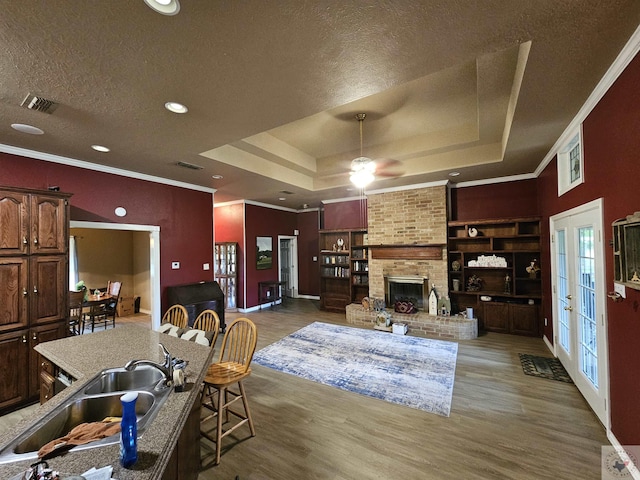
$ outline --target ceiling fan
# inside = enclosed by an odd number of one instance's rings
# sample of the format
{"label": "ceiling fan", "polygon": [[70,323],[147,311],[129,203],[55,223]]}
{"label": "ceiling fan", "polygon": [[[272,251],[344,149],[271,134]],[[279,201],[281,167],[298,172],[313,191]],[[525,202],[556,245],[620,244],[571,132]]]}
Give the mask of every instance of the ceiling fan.
{"label": "ceiling fan", "polygon": [[[359,121],[360,145],[360,156],[351,161],[350,176],[351,182],[358,188],[363,189],[376,179],[376,175],[380,176],[389,177],[397,176],[397,174],[391,174],[381,171],[377,162],[371,158],[363,156],[363,123],[367,113],[359,113],[354,116]],[[386,165],[399,162],[395,161],[387,161],[384,161]]]}

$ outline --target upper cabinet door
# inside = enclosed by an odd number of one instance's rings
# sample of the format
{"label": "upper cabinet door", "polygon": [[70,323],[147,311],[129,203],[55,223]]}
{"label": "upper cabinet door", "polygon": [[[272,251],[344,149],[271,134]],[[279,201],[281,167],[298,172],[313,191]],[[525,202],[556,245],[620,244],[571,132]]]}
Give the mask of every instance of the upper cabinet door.
{"label": "upper cabinet door", "polygon": [[29,244],[28,203],[29,194],[0,190],[0,255],[23,255],[28,253]]}
{"label": "upper cabinet door", "polygon": [[65,198],[49,197],[45,195],[33,195],[31,202],[31,221],[32,225],[31,246],[31,254],[49,254],[66,253],[67,249],[67,229],[66,210],[68,201]]}

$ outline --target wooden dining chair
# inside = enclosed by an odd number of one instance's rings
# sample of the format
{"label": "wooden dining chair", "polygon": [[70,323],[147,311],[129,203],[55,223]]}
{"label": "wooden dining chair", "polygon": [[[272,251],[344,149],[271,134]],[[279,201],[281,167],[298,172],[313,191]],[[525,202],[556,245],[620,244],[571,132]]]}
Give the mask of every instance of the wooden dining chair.
{"label": "wooden dining chair", "polygon": [[[255,430],[246,395],[243,380],[250,375],[251,371],[250,365],[255,351],[257,339],[257,329],[254,323],[247,318],[238,318],[229,325],[223,338],[219,360],[208,368],[204,381],[203,388],[202,406],[212,412],[201,419],[201,435],[215,444],[215,465],[220,463],[222,439],[244,424],[248,424],[251,436],[255,436]],[[229,413],[241,420],[223,431],[223,424],[229,423]],[[242,401],[244,412],[229,408],[238,400]],[[216,418],[215,435],[210,433],[211,428],[209,420]],[[236,384],[237,390],[230,389]]]}
{"label": "wooden dining chair", "polygon": [[95,322],[104,322],[105,331],[110,318],[113,327],[115,328],[115,321],[117,313],[117,306],[119,299],[122,283],[117,281],[113,282],[109,281],[107,285],[106,293],[111,297],[108,302],[102,305],[97,305],[91,308],[90,312],[88,314],[91,325],[91,330],[93,333],[95,326]]}
{"label": "wooden dining chair", "polygon": [[79,291],[69,291],[69,305],[68,326],[70,335],[79,335],[81,333],[81,327],[83,320],[83,301],[85,292],[81,290]]}
{"label": "wooden dining chair", "polygon": [[170,307],[165,313],[162,318],[161,324],[169,323],[179,328],[186,328],[188,325],[188,313],[186,309],[183,305],[177,304]]}

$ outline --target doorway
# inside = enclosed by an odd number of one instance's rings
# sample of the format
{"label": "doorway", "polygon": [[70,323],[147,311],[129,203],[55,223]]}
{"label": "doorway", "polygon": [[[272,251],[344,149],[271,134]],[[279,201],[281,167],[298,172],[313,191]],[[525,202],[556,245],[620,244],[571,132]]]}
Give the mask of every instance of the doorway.
{"label": "doorway", "polygon": [[158,226],[127,224],[120,224],[96,222],[78,221],[70,221],[70,227],[75,228],[128,231],[135,232],[146,232],[148,235],[148,241],[149,269],[147,286],[144,288],[149,292],[139,292],[147,296],[150,300],[151,328],[156,329],[159,327],[161,318],[160,278],[159,274],[160,270],[160,227]]}
{"label": "doorway", "polygon": [[605,304],[604,251],[602,229],[602,198],[554,216],[550,218],[554,347],[555,353],[588,403],[605,427],[609,429],[608,400],[608,377],[607,326]]}
{"label": "doorway", "polygon": [[297,236],[278,236],[279,244],[279,254],[278,258],[279,268],[279,282],[286,282],[282,293],[283,297],[297,298],[298,294],[298,280],[297,257]]}

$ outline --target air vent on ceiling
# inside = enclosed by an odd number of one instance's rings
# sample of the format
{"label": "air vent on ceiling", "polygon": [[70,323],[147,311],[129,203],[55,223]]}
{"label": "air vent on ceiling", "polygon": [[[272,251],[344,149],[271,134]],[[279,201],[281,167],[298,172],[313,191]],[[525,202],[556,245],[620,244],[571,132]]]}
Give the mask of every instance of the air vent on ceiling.
{"label": "air vent on ceiling", "polygon": [[178,165],[178,166],[190,169],[197,170],[202,170],[204,167],[197,165],[181,161],[180,161],[175,164]]}
{"label": "air vent on ceiling", "polygon": [[282,190],[282,191],[279,192],[283,194],[290,195],[294,193],[286,190]]}
{"label": "air vent on ceiling", "polygon": [[43,97],[33,95],[29,93],[22,102],[21,106],[28,109],[50,114],[51,114],[58,108],[58,103],[47,99]]}

